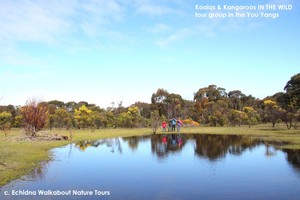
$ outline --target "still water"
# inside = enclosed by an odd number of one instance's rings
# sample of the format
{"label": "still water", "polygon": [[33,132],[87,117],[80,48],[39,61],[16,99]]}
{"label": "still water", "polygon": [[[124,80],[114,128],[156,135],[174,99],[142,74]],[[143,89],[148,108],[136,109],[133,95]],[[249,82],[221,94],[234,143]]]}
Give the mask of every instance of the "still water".
{"label": "still water", "polygon": [[22,180],[15,181],[0,189],[0,199],[105,199],[109,200],[122,199],[140,199],[144,200],[151,199],[197,200],[204,199],[300,199],[300,151],[283,151],[275,149],[273,145],[242,136],[194,135],[172,134],[174,135],[154,135],[139,137],[135,137],[104,139],[96,141],[85,141],[60,148],[53,149],[54,161],[44,164],[41,169],[37,169],[33,175]]}

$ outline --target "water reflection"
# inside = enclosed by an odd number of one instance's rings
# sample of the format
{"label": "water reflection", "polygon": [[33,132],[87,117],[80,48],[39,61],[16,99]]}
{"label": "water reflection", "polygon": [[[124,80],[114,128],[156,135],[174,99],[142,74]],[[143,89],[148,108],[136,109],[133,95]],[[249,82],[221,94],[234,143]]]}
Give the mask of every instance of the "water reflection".
{"label": "water reflection", "polygon": [[227,153],[235,155],[240,155],[247,149],[251,149],[256,146],[260,144],[261,143],[255,140],[254,140],[249,137],[233,135],[206,135],[201,134],[197,135],[194,135],[193,138],[194,138],[196,143],[195,152],[196,155],[203,158],[207,158],[212,161],[225,157]]}
{"label": "water reflection", "polygon": [[49,163],[45,161],[43,162],[42,162],[33,170],[31,174],[27,175],[26,178],[28,180],[34,181],[38,180],[42,180],[45,179],[45,175],[47,172],[49,164]]}
{"label": "water reflection", "polygon": [[292,164],[295,169],[300,172],[300,150],[282,150],[286,153],[286,157],[289,163]]}
{"label": "water reflection", "polygon": [[120,142],[120,138],[107,138],[109,139],[105,139],[93,141],[88,140],[86,141],[81,141],[76,143],[75,146],[76,147],[82,151],[84,151],[89,147],[96,147],[96,148],[101,145],[105,145],[110,148],[111,148],[111,152],[114,153],[116,149],[118,153],[122,153],[122,147]]}
{"label": "water reflection", "polygon": [[161,135],[153,135],[151,138],[151,147],[152,153],[156,154],[158,158],[162,158],[167,157],[170,152],[176,152],[181,151],[182,147],[184,146],[186,142],[186,138],[184,135],[178,134],[165,134]]}
{"label": "water reflection", "polygon": [[[217,135],[195,134],[153,134],[153,135],[118,138],[110,138],[93,141],[82,141],[75,144],[75,147],[81,151],[85,151],[87,148],[103,146],[110,148],[110,152],[122,154],[122,145],[127,144],[132,151],[137,151],[142,142],[146,142],[150,140],[151,144],[151,152],[159,159],[167,158],[170,154],[182,151],[186,144],[189,143],[194,144],[194,152],[196,156],[202,159],[207,159],[211,161],[218,161],[218,160],[226,157],[226,155],[232,155],[239,156],[243,154],[246,150],[250,150],[260,145],[264,144],[264,142],[247,136],[231,135]],[[294,167],[300,171],[300,150],[283,150],[286,154],[287,161]],[[278,150],[270,143],[266,143],[264,155],[267,157],[275,156]]]}
{"label": "water reflection", "polygon": [[[141,137],[110,138],[93,141],[84,141],[51,150],[56,158],[43,167],[37,169],[32,177],[24,181],[17,181],[4,187],[0,192],[0,199],[89,199],[82,196],[51,197],[45,196],[19,196],[15,198],[8,196],[2,198],[4,193],[1,191],[24,190],[36,191],[40,189],[45,190],[59,190],[63,191],[74,190],[110,190],[112,195],[104,199],[145,199],[232,199],[236,200],[243,199],[298,199],[300,194],[300,151],[286,150],[282,151],[275,148],[272,144],[244,136],[189,134],[155,134]],[[94,195],[92,199],[99,199]]]}

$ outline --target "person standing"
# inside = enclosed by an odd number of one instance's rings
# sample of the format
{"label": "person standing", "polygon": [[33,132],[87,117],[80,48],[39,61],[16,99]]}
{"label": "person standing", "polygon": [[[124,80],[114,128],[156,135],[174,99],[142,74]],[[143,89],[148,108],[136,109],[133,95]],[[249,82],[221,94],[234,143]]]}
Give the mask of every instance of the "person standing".
{"label": "person standing", "polygon": [[177,130],[179,133],[182,125],[182,123],[180,119],[179,118],[177,121]]}
{"label": "person standing", "polygon": [[165,132],[166,132],[166,130],[167,122],[163,121],[162,124],[162,131]]}
{"label": "person standing", "polygon": [[168,121],[168,132],[172,131],[172,120],[170,118]]}
{"label": "person standing", "polygon": [[172,131],[174,131],[175,133],[176,123],[177,121],[174,117],[171,122],[172,124]]}

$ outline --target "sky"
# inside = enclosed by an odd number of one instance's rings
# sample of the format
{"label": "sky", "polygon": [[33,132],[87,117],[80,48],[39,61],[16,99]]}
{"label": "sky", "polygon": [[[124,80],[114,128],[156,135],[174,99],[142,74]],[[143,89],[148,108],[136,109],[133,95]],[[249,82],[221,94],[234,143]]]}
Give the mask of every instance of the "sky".
{"label": "sky", "polygon": [[[286,83],[294,74],[300,73],[300,3],[296,0],[148,0],[48,0],[0,0],[0,104],[24,105],[27,99],[34,97],[44,101],[59,100],[66,102],[71,101],[86,101],[104,108],[121,101],[125,107],[139,101],[151,103],[151,94],[161,87],[169,92],[180,94],[184,99],[193,100],[193,94],[199,89],[212,84],[225,88],[227,92],[240,89],[244,94],[253,96],[260,99],[282,91]],[[292,6],[292,10],[262,10],[267,13],[278,13],[278,18],[252,17],[199,18],[195,16],[195,12],[211,15],[220,13],[236,12],[232,10],[202,10],[208,8],[227,5],[246,6],[267,5],[287,4]],[[204,7],[201,11],[195,9],[196,5]],[[237,11],[245,14],[250,11]],[[254,13],[261,13],[256,9]]]}

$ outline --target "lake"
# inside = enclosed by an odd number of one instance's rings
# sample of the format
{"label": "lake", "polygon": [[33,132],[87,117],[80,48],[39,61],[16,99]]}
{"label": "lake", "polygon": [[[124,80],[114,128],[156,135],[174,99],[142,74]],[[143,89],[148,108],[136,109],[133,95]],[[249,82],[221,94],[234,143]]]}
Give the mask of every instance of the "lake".
{"label": "lake", "polygon": [[164,135],[160,134],[137,137],[103,139],[95,141],[85,141],[52,150],[54,160],[44,164],[31,175],[25,177],[21,180],[14,181],[0,189],[0,199],[104,199],[111,200],[122,199],[163,200],[168,199],[172,200],[231,199],[300,199],[300,151],[287,150],[283,151],[276,149],[272,144],[267,143],[244,136],[189,134],[172,134]]}

